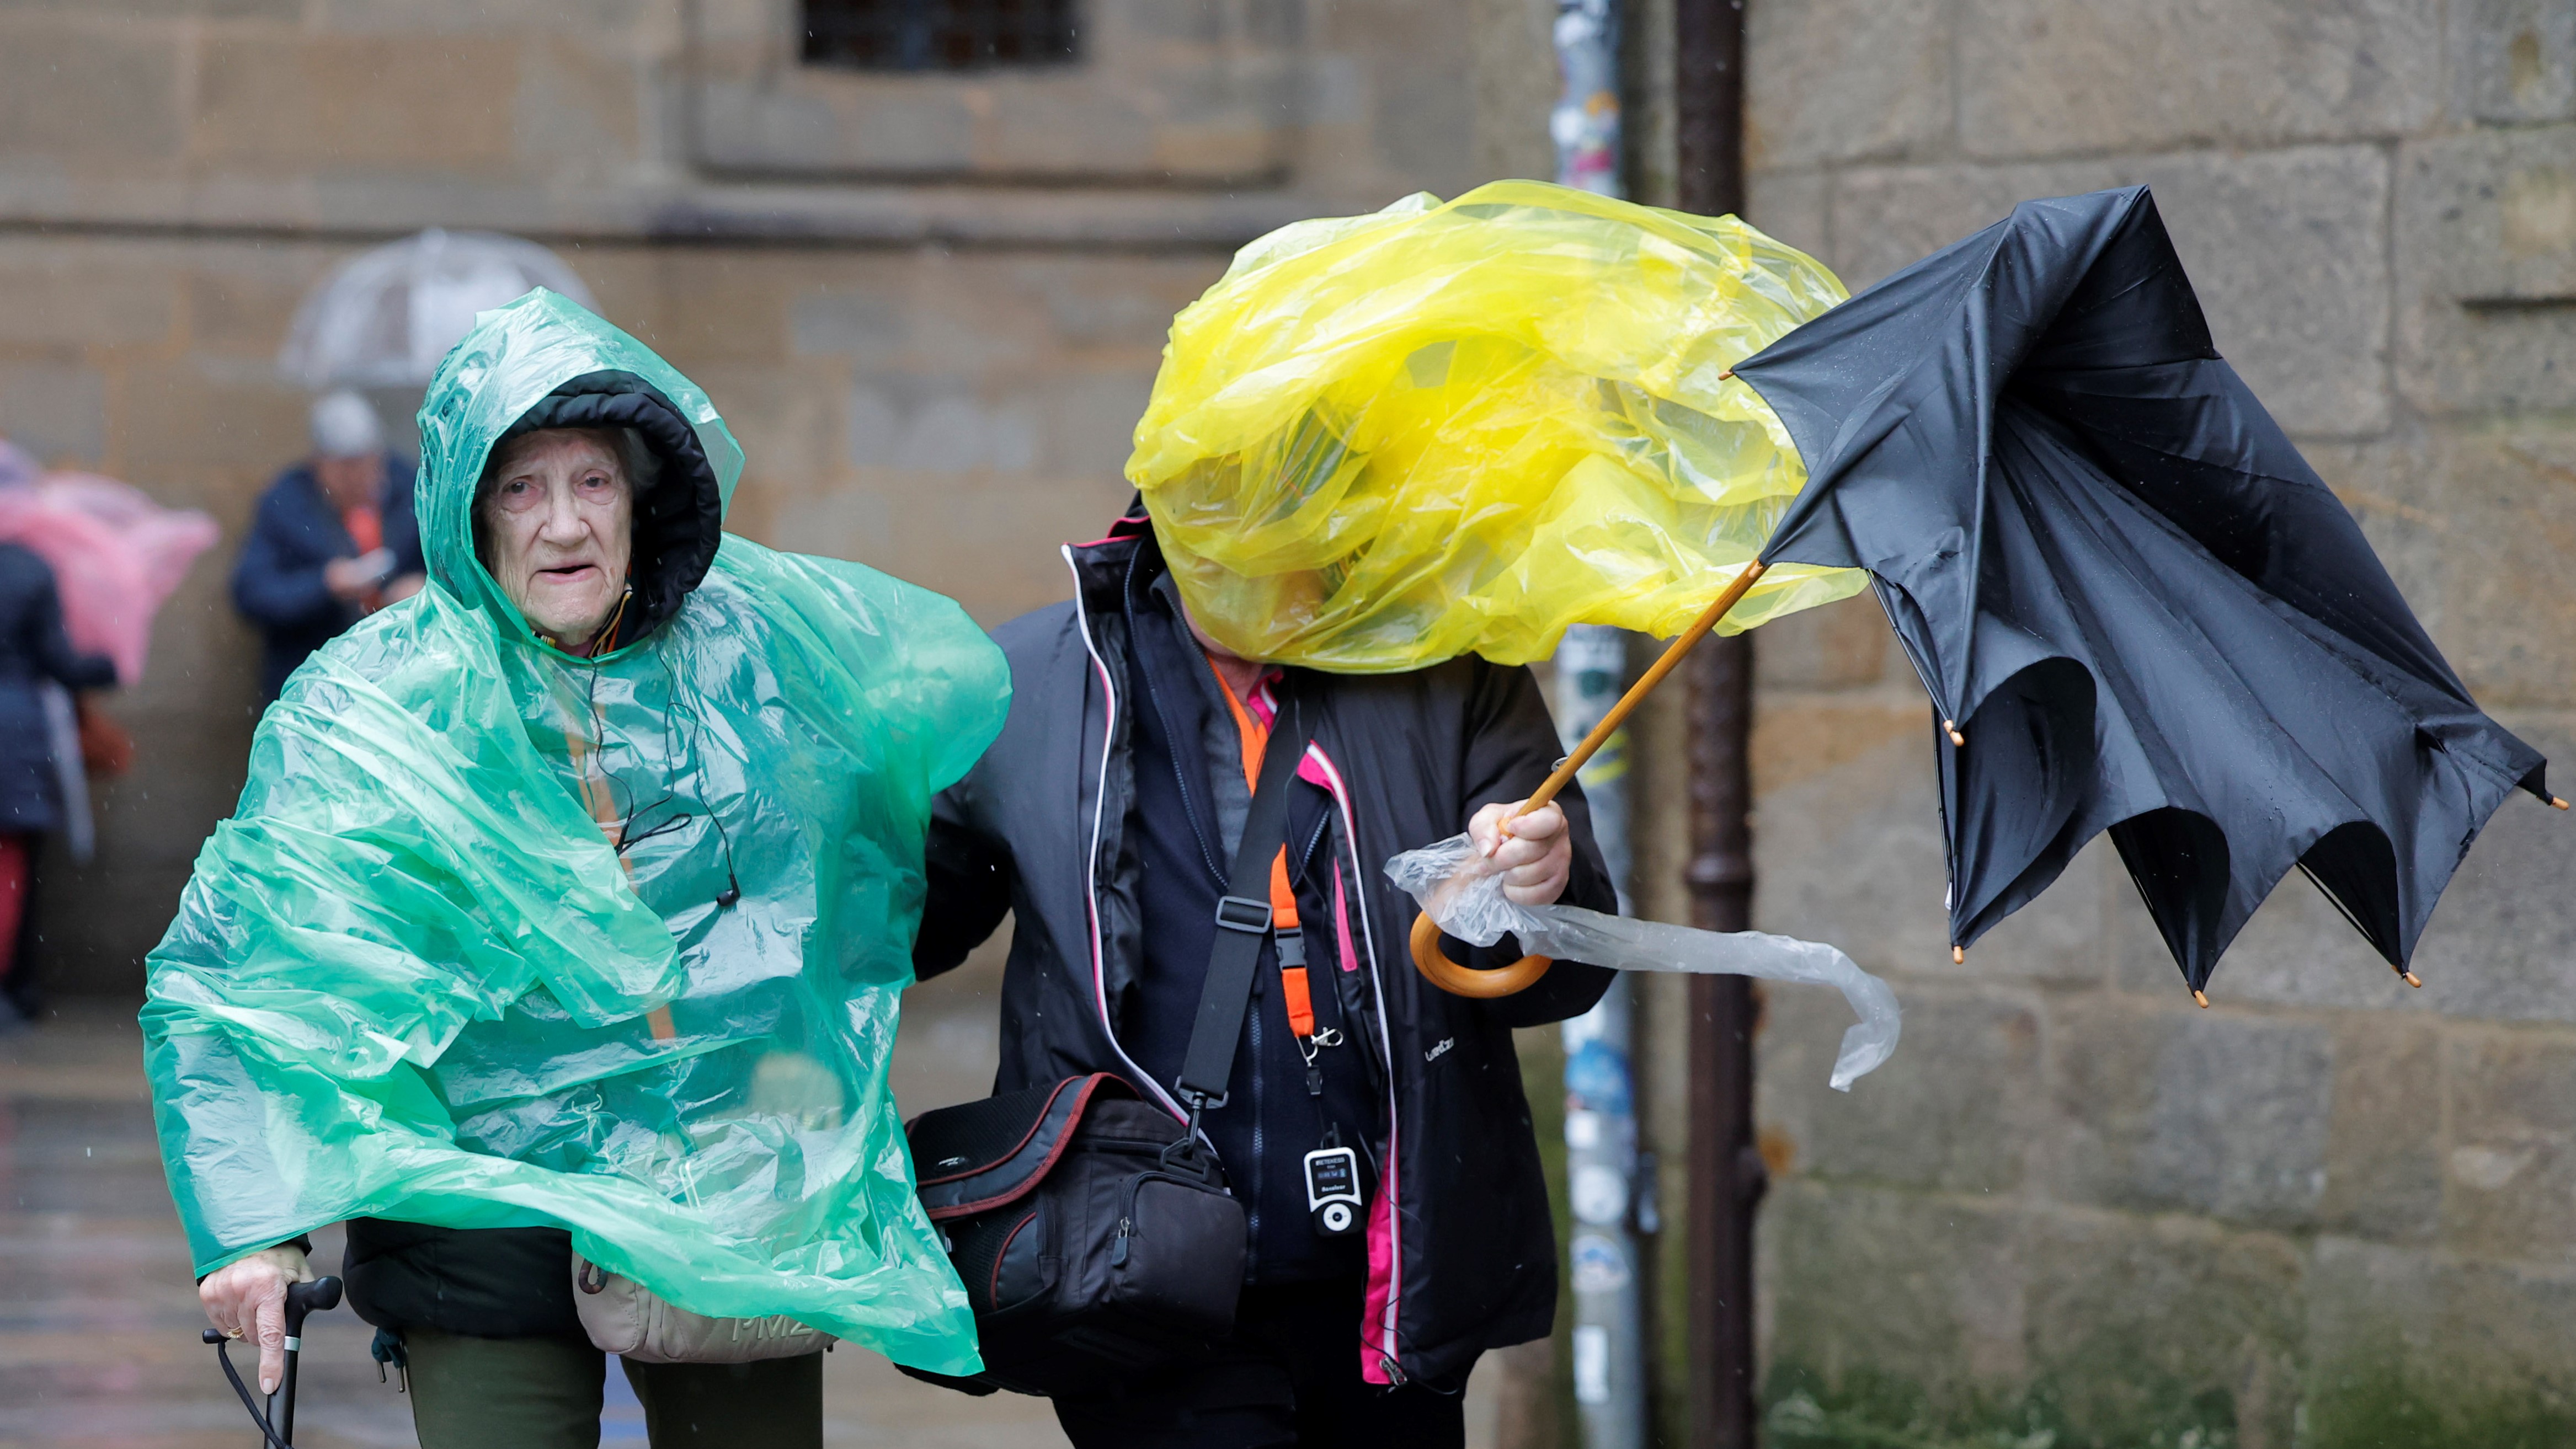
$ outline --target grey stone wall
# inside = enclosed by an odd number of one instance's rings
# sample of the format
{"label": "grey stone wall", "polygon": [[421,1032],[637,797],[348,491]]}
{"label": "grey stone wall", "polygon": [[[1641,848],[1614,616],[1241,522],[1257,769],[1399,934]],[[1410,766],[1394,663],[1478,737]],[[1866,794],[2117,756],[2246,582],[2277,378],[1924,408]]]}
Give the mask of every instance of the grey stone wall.
{"label": "grey stone wall", "polygon": [[[2531,1445],[2576,1442],[2576,823],[2521,798],[2505,804],[2434,916],[2409,992],[2305,881],[2285,881],[2217,971],[2209,1011],[2196,1011],[2108,847],[2097,842],[2043,899],[1950,964],[1927,706],[1866,598],[1770,626],[1759,635],[1758,925],[1836,943],[1893,980],[1908,1010],[1898,1057],[1845,1098],[1823,1086],[1844,1008],[1812,992],[1773,990],[1761,1050],[1760,1129],[1778,1178],[1761,1227],[1764,1338],[1774,1443],[1885,1443],[2007,1428],[2072,1445]],[[1750,9],[1751,220],[1828,260],[1855,289],[2037,196],[2150,182],[2224,349],[2360,520],[2433,634],[2486,708],[2549,754],[2576,755],[2576,7],[2537,0],[1755,0]]]}
{"label": "grey stone wall", "polygon": [[[595,243],[567,253],[609,317],[655,346],[709,390],[743,441],[749,461],[727,526],[773,545],[860,560],[960,598],[988,627],[1066,593],[1058,543],[1093,536],[1125,501],[1126,438],[1151,384],[1168,320],[1221,270],[1223,257],[1184,253],[663,248]],[[129,478],[168,503],[208,509],[225,533],[160,616],[146,681],[103,702],[139,739],[138,768],[98,790],[101,855],[86,869],[50,857],[41,900],[46,978],[63,991],[133,993],[204,834],[232,808],[255,716],[254,637],[229,606],[225,582],[259,488],[304,449],[304,395],[275,381],[271,364],[301,290],[355,247],[341,240],[272,244],[115,238],[64,239],[0,233],[0,431],[45,455]]]}
{"label": "grey stone wall", "polygon": [[514,231],[554,245],[588,281],[606,313],[696,376],[728,414],[750,458],[730,526],[767,543],[859,559],[955,595],[989,625],[1065,593],[1058,542],[1091,537],[1127,496],[1121,469],[1171,315],[1216,277],[1237,244],[1296,217],[1376,208],[1418,187],[1452,194],[1477,177],[1478,35],[1457,0],[1083,0],[1084,59],[1046,72],[879,76],[799,69],[789,0],[0,0],[0,431],[54,462],[103,470],[219,518],[226,534],[163,614],[147,683],[107,702],[139,738],[139,767],[101,791],[101,858],[85,870],[47,863],[41,968],[58,990],[133,993],[205,833],[232,807],[253,721],[252,638],[225,603],[224,581],[258,488],[303,451],[303,397],[275,379],[273,355],[302,293],[359,248],[430,225]]}

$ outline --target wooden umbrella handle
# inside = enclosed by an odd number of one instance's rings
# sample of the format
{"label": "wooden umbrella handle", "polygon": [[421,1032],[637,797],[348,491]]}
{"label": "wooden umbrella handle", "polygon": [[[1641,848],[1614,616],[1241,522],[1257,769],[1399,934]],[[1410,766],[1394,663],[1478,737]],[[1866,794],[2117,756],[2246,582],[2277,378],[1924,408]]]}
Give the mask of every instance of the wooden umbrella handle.
{"label": "wooden umbrella handle", "polygon": [[1427,911],[1416,916],[1409,941],[1417,970],[1436,986],[1452,994],[1475,999],[1495,999],[1515,994],[1536,983],[1554,963],[1551,958],[1539,955],[1525,955],[1509,966],[1490,970],[1473,969],[1451,960],[1439,947],[1443,932]]}
{"label": "wooden umbrella handle", "polygon": [[[1549,804],[1620,727],[1649,694],[1671,674],[1691,648],[1708,635],[1766,571],[1767,565],[1758,559],[1750,563],[1633,684],[1531,796],[1502,825],[1506,834],[1511,820]],[[1409,942],[1418,971],[1435,985],[1450,993],[1477,999],[1495,999],[1527,989],[1545,974],[1553,960],[1529,954],[1510,966],[1485,972],[1454,963],[1439,949],[1440,929],[1426,912],[1416,917]]]}

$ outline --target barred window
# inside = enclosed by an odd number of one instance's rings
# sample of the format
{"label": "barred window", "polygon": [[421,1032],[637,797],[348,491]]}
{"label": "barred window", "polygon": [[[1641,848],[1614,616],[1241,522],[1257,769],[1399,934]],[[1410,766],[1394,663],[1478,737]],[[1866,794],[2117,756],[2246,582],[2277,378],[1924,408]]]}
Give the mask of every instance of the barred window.
{"label": "barred window", "polygon": [[1074,0],[801,0],[803,24],[802,57],[809,64],[884,71],[962,70],[1061,64],[1075,59]]}

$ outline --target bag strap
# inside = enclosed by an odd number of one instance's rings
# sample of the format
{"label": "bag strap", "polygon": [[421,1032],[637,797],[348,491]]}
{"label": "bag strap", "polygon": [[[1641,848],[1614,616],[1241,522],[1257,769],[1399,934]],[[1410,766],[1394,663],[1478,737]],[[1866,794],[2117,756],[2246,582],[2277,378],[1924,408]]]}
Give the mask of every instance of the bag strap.
{"label": "bag strap", "polygon": [[1182,1101],[1190,1108],[1193,1128],[1201,1111],[1224,1104],[1262,946],[1272,929],[1271,864],[1285,838],[1289,784],[1314,732],[1301,703],[1284,685],[1233,865],[1227,893],[1218,904],[1215,933],[1201,998],[1183,1064],[1175,1083]]}

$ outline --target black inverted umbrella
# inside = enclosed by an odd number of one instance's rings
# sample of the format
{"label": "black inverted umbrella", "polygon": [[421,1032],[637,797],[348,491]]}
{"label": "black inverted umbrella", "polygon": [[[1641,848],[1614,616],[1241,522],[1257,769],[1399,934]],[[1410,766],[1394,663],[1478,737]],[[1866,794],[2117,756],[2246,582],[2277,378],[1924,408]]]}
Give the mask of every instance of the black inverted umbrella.
{"label": "black inverted umbrella", "polygon": [[1940,777],[1951,878],[1952,942],[1961,949],[2048,887],[2087,840],[2107,829],[2194,993],[2256,906],[2296,864],[2401,973],[2440,893],[2488,816],[2517,784],[2546,800],[2542,756],[2481,713],[2411,613],[2355,523],[2220,355],[2146,187],[2021,204],[2009,218],[1884,280],[1734,369],[1778,412],[1811,474],[1761,559],[1864,568],[1941,718]]}

